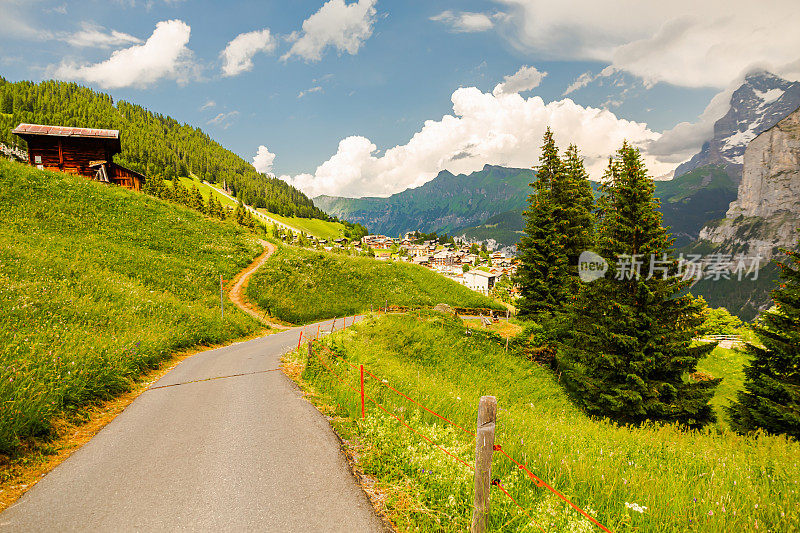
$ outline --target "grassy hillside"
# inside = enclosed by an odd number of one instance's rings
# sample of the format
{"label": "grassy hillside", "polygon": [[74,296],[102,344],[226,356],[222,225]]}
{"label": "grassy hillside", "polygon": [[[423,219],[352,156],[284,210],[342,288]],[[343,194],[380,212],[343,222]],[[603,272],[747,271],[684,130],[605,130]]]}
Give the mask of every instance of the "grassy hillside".
{"label": "grassy hillside", "polygon": [[224,323],[219,316],[219,274],[230,280],[262,250],[246,232],[233,224],[213,222],[194,211],[141,194],[70,175],[42,171],[0,159],[0,323],[0,453],[12,453],[22,438],[47,434],[52,418],[100,398],[106,398],[128,389],[130,381],[145,370],[157,366],[170,352],[195,345],[217,343],[252,333],[260,325],[231,305],[226,306]]}
{"label": "grassy hillside", "polygon": [[412,306],[444,303],[466,307],[501,307],[489,299],[421,266],[398,262],[385,262],[365,257],[355,257],[282,246],[270,260],[254,274],[247,288],[248,299],[273,316],[294,323],[306,323],[325,318],[340,317],[369,310],[371,306],[396,305]]}
{"label": "grassy hillside", "polygon": [[194,186],[196,186],[203,197],[206,201],[212,193],[216,199],[220,201],[222,205],[233,209],[236,207],[237,203],[226,196],[218,193],[206,184],[199,180],[185,177],[181,177],[180,180],[184,186],[190,189]]}
{"label": "grassy hillside", "polygon": [[[504,352],[501,343],[473,332],[467,335],[461,320],[425,312],[421,317],[392,315],[368,320],[325,340],[349,363],[362,364],[381,379],[466,428],[474,428],[479,396],[492,394],[498,398],[497,444],[613,531],[681,532],[796,531],[800,520],[800,444],[781,437],[744,437],[722,431],[686,431],[673,426],[624,427],[586,417],[571,404],[551,371]],[[361,422],[359,396],[335,379],[316,360],[300,374],[308,387],[318,392],[334,424],[348,442],[357,444],[358,465],[377,480],[376,489],[383,492],[390,517],[405,531],[465,531],[469,528],[472,500],[472,471],[423,441],[369,403],[366,420]],[[499,453],[495,453],[492,474],[545,530],[593,532],[599,530],[547,491],[539,488]],[[368,376],[366,393],[468,463],[474,460],[474,439],[425,413]],[[539,531],[496,487],[492,487],[491,531]],[[341,357],[327,363],[357,390],[358,374]],[[289,367],[301,372],[306,362],[304,353],[290,354]],[[630,507],[633,503],[646,508],[642,513]]]}
{"label": "grassy hillside", "polygon": [[698,363],[697,370],[715,377],[723,378],[716,391],[711,403],[714,408],[718,418],[717,426],[728,428],[727,415],[724,408],[730,405],[736,398],[736,393],[743,388],[744,378],[743,370],[748,361],[748,356],[740,351],[718,347],[705,358]]}
{"label": "grassy hillside", "polygon": [[345,226],[338,222],[327,221],[319,219],[308,219],[296,217],[287,217],[278,215],[264,210],[260,210],[272,218],[297,229],[309,235],[328,240],[339,238],[344,235]]}

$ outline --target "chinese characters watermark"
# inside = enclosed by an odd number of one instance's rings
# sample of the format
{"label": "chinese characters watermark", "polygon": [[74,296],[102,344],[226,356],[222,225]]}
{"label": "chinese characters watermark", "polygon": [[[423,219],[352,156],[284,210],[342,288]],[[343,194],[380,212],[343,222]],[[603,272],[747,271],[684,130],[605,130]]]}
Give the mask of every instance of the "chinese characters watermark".
{"label": "chinese characters watermark", "polygon": [[[754,256],[714,253],[706,255],[681,253],[676,259],[666,254],[621,254],[617,256],[613,275],[614,279],[621,281],[630,280],[677,277],[685,281],[709,280],[714,281],[734,279],[740,281],[746,279],[757,280],[763,257],[758,255]],[[587,283],[604,277],[609,269],[609,262],[597,253],[585,250],[579,257],[578,266],[578,273],[581,280]]]}

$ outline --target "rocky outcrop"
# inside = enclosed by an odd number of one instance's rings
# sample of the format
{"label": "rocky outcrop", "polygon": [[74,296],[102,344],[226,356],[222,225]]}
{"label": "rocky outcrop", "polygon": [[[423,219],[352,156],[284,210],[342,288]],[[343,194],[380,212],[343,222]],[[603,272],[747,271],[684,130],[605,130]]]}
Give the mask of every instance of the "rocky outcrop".
{"label": "rocky outcrop", "polygon": [[743,178],[739,186],[737,199],[732,203],[726,214],[726,218],[707,225],[700,233],[700,238],[719,245],[720,251],[731,253],[744,253],[751,256],[758,254],[767,259],[771,259],[781,247],[793,248],[798,242],[800,223],[800,107],[750,142],[744,154]]}

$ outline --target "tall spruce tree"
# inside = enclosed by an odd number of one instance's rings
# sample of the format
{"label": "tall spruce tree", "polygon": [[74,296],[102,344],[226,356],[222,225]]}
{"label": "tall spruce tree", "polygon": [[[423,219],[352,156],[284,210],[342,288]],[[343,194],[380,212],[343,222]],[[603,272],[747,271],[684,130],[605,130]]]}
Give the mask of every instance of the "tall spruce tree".
{"label": "tall spruce tree", "polygon": [[[698,361],[714,348],[713,343],[694,346],[692,340],[702,322],[701,306],[692,296],[678,296],[685,284],[673,275],[678,265],[668,254],[673,241],[662,226],[652,179],[648,177],[638,150],[625,143],[609,166],[603,187],[604,196],[599,203],[596,250],[610,263],[606,276],[585,285],[572,306],[573,334],[558,351],[558,364],[567,387],[587,413],[633,424],[649,420],[676,422],[697,428],[715,419],[709,401],[719,380],[694,382],[685,379],[686,375],[694,372]],[[642,264],[639,276],[635,271],[639,260]],[[657,270],[650,276],[651,265],[665,270]]]}
{"label": "tall spruce tree", "polygon": [[530,184],[534,191],[528,197],[528,208],[524,213],[526,223],[525,234],[518,245],[520,264],[517,273],[516,282],[520,288],[521,297],[517,305],[519,316],[533,316],[543,313],[550,313],[562,307],[566,294],[565,289],[568,270],[562,240],[556,237],[558,230],[554,216],[555,208],[552,198],[551,187],[554,180],[562,180],[563,166],[550,128],[545,131],[544,140],[537,170],[537,180]]}
{"label": "tall spruce tree", "polygon": [[576,145],[571,144],[565,152],[562,162],[562,172],[554,175],[551,184],[551,194],[554,207],[554,217],[557,235],[563,244],[563,251],[570,275],[570,293],[579,282],[578,273],[578,260],[581,253],[593,245],[593,221],[594,197],[585,167]]}
{"label": "tall spruce tree", "polygon": [[745,370],[744,390],[739,392],[737,400],[728,410],[732,427],[737,431],[744,432],[760,429],[773,434],[786,434],[800,440],[800,251],[787,251],[788,258],[780,263],[782,285],[771,294],[776,307],[763,314],[754,329],[763,347],[748,343],[747,350],[752,358]]}

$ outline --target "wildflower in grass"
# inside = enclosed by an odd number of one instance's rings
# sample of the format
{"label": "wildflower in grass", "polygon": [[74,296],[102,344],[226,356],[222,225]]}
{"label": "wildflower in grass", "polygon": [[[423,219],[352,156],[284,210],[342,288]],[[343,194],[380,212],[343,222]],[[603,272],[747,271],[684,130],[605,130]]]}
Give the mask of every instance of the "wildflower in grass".
{"label": "wildflower in grass", "polygon": [[639,513],[643,513],[647,510],[647,506],[642,506],[637,503],[633,503],[625,502],[625,507]]}

